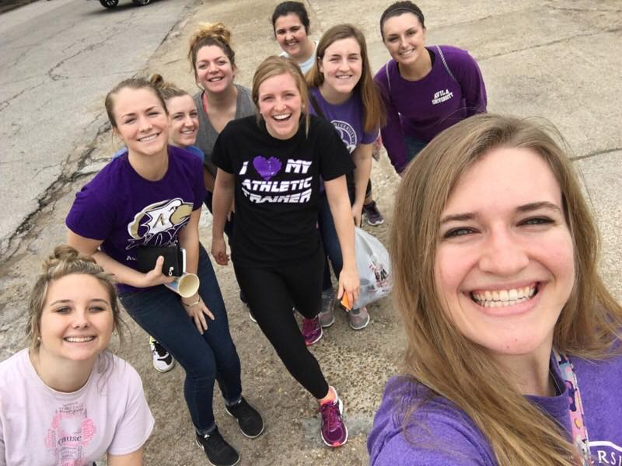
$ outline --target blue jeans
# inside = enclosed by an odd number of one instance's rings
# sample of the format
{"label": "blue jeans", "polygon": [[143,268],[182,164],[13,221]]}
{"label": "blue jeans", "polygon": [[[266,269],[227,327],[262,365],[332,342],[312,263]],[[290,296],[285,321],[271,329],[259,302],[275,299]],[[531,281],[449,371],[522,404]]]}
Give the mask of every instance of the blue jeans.
{"label": "blue jeans", "polygon": [[[323,245],[325,252],[329,259],[332,265],[333,271],[337,279],[343,267],[343,260],[335,225],[328,201],[325,191],[320,194],[318,220],[318,224]],[[322,291],[326,292],[333,289],[330,275],[330,269],[328,265],[328,261],[326,261],[323,274],[323,282]],[[352,204],[355,195],[349,188],[349,196]]]}
{"label": "blue jeans", "polygon": [[204,248],[199,245],[199,261],[197,274],[200,280],[199,295],[215,317],[213,321],[207,318],[208,330],[201,335],[181,303],[180,297],[163,285],[135,292],[120,293],[120,300],[130,316],[148,333],[161,343],[173,356],[185,370],[184,396],[193,422],[197,431],[206,433],[215,425],[212,407],[214,383],[217,380],[225,402],[230,405],[240,399],[242,391],[240,376],[241,372],[240,361],[229,331],[227,315],[224,303],[212,265]]}
{"label": "blue jeans", "polygon": [[420,151],[427,146],[428,142],[423,141],[415,138],[409,137],[404,137],[404,141],[406,146],[406,151],[407,163],[411,162]]}

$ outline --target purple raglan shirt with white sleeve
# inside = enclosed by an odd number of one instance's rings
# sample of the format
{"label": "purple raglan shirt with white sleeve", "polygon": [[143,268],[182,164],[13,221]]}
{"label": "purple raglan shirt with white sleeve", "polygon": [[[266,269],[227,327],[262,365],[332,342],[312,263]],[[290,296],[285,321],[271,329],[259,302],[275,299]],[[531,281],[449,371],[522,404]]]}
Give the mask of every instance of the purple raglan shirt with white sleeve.
{"label": "purple raglan shirt with white sleeve", "polygon": [[[444,398],[437,396],[426,402],[409,418],[404,431],[404,417],[408,408],[427,397],[428,389],[410,378],[404,377],[394,377],[388,382],[380,407],[375,416],[373,427],[368,437],[368,447],[371,466],[499,466],[488,441],[466,413]],[[591,454],[595,464],[622,466],[622,357],[618,356],[604,361],[591,361],[570,357],[576,372],[577,380],[583,404]],[[563,392],[553,397],[527,396],[529,400],[565,428],[570,439],[571,427],[569,413],[573,398],[561,375],[557,361],[551,356],[551,369],[558,388],[563,386]]]}
{"label": "purple raglan shirt with white sleeve", "polygon": [[441,55],[437,47],[426,47],[435,57],[431,72],[419,81],[410,81],[402,78],[396,60],[391,60],[378,71],[373,79],[379,87],[387,112],[387,124],[381,131],[383,143],[392,162],[398,173],[405,168],[407,161],[404,137],[410,137],[421,141],[428,142],[445,129],[474,114],[486,112],[487,101],[486,90],[481,72],[477,64],[467,51],[452,46],[440,46]]}

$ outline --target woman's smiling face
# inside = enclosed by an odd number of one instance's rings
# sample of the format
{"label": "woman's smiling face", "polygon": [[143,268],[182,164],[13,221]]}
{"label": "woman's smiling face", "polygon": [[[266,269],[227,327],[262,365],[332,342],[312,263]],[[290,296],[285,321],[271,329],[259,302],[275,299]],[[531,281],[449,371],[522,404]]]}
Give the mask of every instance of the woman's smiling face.
{"label": "woman's smiling face", "polygon": [[461,333],[471,341],[482,346],[494,355],[528,355],[540,351],[550,351],[555,324],[573,289],[575,274],[573,241],[565,218],[560,187],[547,163],[532,150],[520,148],[496,148],[484,155],[463,174],[452,193],[441,215],[438,245],[434,268],[436,287],[443,310]]}

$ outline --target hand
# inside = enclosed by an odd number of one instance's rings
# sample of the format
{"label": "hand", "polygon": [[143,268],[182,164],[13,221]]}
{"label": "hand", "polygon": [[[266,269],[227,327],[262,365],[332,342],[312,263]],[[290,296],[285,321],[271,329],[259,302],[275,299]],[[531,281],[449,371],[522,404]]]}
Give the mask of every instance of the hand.
{"label": "hand", "polygon": [[202,335],[208,328],[207,320],[205,316],[208,316],[211,320],[215,320],[214,316],[197,293],[189,298],[182,298],[183,306],[190,318],[192,318],[197,328]]}
{"label": "hand", "polygon": [[337,298],[341,299],[343,294],[347,293],[348,302],[353,306],[358,298],[360,285],[358,273],[354,267],[347,268],[344,266],[339,276],[339,286]]}
{"label": "hand", "polygon": [[359,205],[355,203],[355,204],[352,205],[352,214],[354,221],[354,223],[356,227],[360,227],[361,226],[362,216],[362,212],[363,204]]}
{"label": "hand", "polygon": [[222,236],[219,238],[212,238],[212,247],[211,252],[216,261],[220,265],[228,265],[229,257],[226,252],[226,244]]}
{"label": "hand", "polygon": [[143,274],[143,279],[140,286],[145,288],[173,282],[175,279],[175,277],[162,274],[162,270],[164,262],[164,256],[158,256],[154,268],[146,274]]}

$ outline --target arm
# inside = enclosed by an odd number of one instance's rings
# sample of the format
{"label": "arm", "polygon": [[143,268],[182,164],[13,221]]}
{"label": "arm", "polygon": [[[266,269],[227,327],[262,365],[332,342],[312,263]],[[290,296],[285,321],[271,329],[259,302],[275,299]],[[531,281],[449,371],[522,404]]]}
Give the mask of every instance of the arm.
{"label": "arm", "polygon": [[352,220],[351,209],[347,190],[345,174],[340,177],[324,182],[326,192],[330,208],[334,221],[342,253],[343,261],[343,267],[339,277],[339,282],[338,299],[346,292],[350,303],[354,303],[358,299],[359,285],[359,279],[356,264],[354,248],[354,224]]}
{"label": "arm", "polygon": [[487,111],[487,96],[484,81],[479,67],[476,61],[469,54],[465,52],[465,61],[461,64],[462,68],[462,73],[460,77],[460,85],[465,100],[467,117]]}
{"label": "arm", "polygon": [[[188,222],[181,230],[179,234],[179,240],[180,246],[184,248],[186,252],[186,272],[196,274],[198,269],[199,243],[199,235],[198,228],[201,211],[200,208],[193,211]],[[200,333],[202,333],[208,328],[207,321],[205,317],[206,315],[213,321],[214,317],[202,300],[198,292],[188,298],[181,298],[182,303],[187,313],[193,320]]]}
{"label": "arm", "polygon": [[[385,106],[387,118],[386,126],[381,129],[382,142],[387,151],[389,158],[397,173],[399,174],[403,171],[407,164],[406,149],[404,141],[404,137],[399,112],[393,104],[388,85],[388,77],[385,72],[384,66],[374,79],[378,86],[382,100]],[[393,96],[394,100],[400,96]]]}
{"label": "arm", "polygon": [[373,144],[362,144],[357,146],[352,155],[352,159],[356,166],[354,172],[355,194],[354,204],[352,206],[352,214],[354,218],[356,226],[360,226],[363,206],[368,182],[369,182],[372,165],[372,154]]}
{"label": "arm", "polygon": [[214,191],[213,204],[212,253],[218,265],[227,265],[228,261],[228,257],[226,253],[226,245],[223,234],[227,215],[231,207],[234,195],[235,175],[226,172],[219,168],[217,172]]}
{"label": "arm", "polygon": [[143,449],[142,447],[137,450],[129,454],[123,455],[115,455],[107,454],[107,462],[108,466],[143,466]]}
{"label": "arm", "polygon": [[121,283],[140,288],[149,287],[172,282],[175,277],[169,277],[162,274],[162,267],[165,259],[162,256],[158,257],[154,269],[146,274],[140,272],[120,263],[112,258],[102,251],[98,249],[103,241],[82,237],[69,229],[67,239],[67,244],[73,247],[83,255],[92,256],[99,266],[100,266],[107,272],[114,275],[119,283]]}
{"label": "arm", "polygon": [[213,193],[214,191],[215,178],[207,168],[204,164],[203,169],[203,175],[205,187],[208,191]]}

